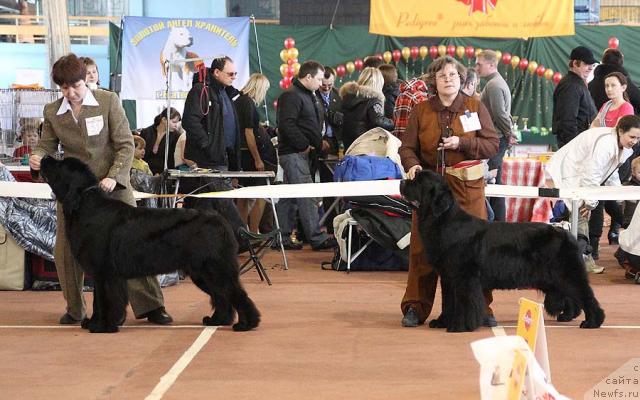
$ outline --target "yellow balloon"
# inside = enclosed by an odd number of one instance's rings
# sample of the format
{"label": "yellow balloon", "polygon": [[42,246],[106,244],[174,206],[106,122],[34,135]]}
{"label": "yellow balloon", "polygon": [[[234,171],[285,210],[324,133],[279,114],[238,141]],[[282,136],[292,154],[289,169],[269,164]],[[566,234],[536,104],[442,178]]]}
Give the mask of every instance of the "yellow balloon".
{"label": "yellow balloon", "polygon": [[484,50],[480,48],[476,48],[475,51],[475,56],[476,58],[480,55],[479,54]]}
{"label": "yellow balloon", "polygon": [[463,46],[457,46],[456,49],[456,56],[461,59],[464,57],[465,53],[465,47]]}
{"label": "yellow balloon", "polygon": [[385,51],[383,54],[383,59],[385,62],[386,63],[390,63],[392,59],[392,53],[389,51]]}
{"label": "yellow balloon", "polygon": [[530,61],[528,65],[528,70],[530,74],[534,74],[538,66],[538,63],[535,61]]}
{"label": "yellow balloon", "polygon": [[288,59],[293,59],[297,58],[299,53],[297,48],[293,47],[287,50]]}
{"label": "yellow balloon", "polygon": [[544,73],[544,75],[545,79],[550,80],[552,79],[554,72],[552,69],[546,69]]}
{"label": "yellow balloon", "polygon": [[517,68],[519,64],[520,60],[521,59],[517,56],[512,56],[510,63],[513,69]]}
{"label": "yellow balloon", "polygon": [[495,50],[497,60],[498,64],[501,63],[502,57],[502,52],[499,50]]}
{"label": "yellow balloon", "polygon": [[286,76],[286,72],[287,70],[288,64],[284,63],[286,64],[281,64],[280,71],[282,76],[284,77]]}
{"label": "yellow balloon", "polygon": [[297,62],[293,64],[294,70],[294,75],[297,76],[300,68],[300,63],[297,63]]}
{"label": "yellow balloon", "polygon": [[404,58],[405,62],[405,64],[408,60],[410,56],[410,48],[408,47],[403,47],[401,53],[403,58]]}
{"label": "yellow balloon", "polygon": [[282,51],[281,49],[280,56],[281,60],[286,63],[288,59],[288,49],[283,49]]}
{"label": "yellow balloon", "polygon": [[345,64],[345,67],[348,73],[351,74],[355,71],[355,64],[352,62],[350,61]]}
{"label": "yellow balloon", "polygon": [[429,53],[429,48],[426,46],[421,46],[419,49],[419,53],[420,57],[424,60]]}
{"label": "yellow balloon", "polygon": [[439,45],[438,48],[438,52],[439,56],[443,56],[447,54],[446,53],[447,47],[444,45]]}

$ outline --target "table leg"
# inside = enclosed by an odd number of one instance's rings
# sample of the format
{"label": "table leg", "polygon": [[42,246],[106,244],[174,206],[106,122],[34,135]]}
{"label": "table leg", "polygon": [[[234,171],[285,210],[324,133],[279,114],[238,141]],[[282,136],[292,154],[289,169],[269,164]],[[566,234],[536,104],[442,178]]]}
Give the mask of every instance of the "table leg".
{"label": "table leg", "polygon": [[[278,217],[275,204],[273,198],[270,198],[275,223],[278,230],[278,239],[280,246],[281,252],[283,257],[284,267],[285,270],[288,270],[288,264],[282,238],[282,233],[280,230],[279,220]],[[268,178],[266,179],[268,187],[270,184],[270,179]]]}

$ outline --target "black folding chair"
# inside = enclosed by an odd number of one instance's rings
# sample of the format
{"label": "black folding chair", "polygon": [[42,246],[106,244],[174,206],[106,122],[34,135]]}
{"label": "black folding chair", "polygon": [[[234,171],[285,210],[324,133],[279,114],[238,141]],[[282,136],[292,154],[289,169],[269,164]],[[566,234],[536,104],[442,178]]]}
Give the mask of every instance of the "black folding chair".
{"label": "black folding chair", "polygon": [[250,256],[240,267],[240,276],[253,268],[255,268],[261,280],[267,282],[269,286],[272,284],[262,263],[261,260],[267,250],[277,243],[280,231],[277,229],[265,234],[259,234],[253,233],[243,227],[238,230],[241,239],[248,245],[248,249]]}

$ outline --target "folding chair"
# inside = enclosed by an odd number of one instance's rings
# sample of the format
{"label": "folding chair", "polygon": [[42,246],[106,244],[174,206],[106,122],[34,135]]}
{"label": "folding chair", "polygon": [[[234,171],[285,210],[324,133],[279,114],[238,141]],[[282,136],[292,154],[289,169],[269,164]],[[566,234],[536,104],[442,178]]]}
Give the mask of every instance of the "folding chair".
{"label": "folding chair", "polygon": [[272,284],[262,263],[261,260],[267,250],[271,248],[272,244],[276,244],[281,230],[277,229],[265,234],[257,234],[249,231],[244,227],[239,229],[240,238],[244,239],[248,244],[248,248],[250,256],[240,267],[240,276],[255,267],[261,280],[267,282],[269,286]]}

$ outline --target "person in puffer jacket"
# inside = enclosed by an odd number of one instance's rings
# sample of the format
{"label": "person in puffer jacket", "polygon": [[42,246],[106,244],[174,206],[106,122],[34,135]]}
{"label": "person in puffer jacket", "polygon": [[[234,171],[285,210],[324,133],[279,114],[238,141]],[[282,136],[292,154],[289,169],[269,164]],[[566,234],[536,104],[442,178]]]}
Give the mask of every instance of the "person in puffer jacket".
{"label": "person in puffer jacket", "polygon": [[339,93],[342,100],[343,124],[343,142],[346,149],[350,146],[357,137],[371,129],[378,127],[391,131],[394,129],[393,121],[384,116],[384,103],[385,99],[382,89],[384,82],[381,72],[377,69],[369,67],[363,70],[357,82],[349,82],[342,86]]}

